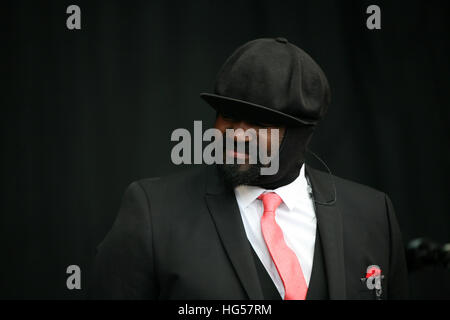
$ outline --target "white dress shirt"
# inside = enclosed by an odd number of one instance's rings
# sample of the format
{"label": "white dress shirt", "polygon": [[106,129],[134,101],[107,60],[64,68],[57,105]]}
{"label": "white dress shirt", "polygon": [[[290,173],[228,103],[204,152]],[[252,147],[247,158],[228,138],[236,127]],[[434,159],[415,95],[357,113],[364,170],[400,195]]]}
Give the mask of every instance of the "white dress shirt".
{"label": "white dress shirt", "polygon": [[236,198],[240,211],[247,237],[253,248],[273,281],[281,296],[284,299],[285,292],[283,284],[268,250],[262,234],[260,222],[264,211],[262,201],[257,199],[259,195],[265,192],[274,192],[278,194],[283,201],[275,212],[275,218],[277,223],[283,231],[284,238],[287,244],[293,251],[296,255],[301,266],[308,287],[312,269],[316,232],[316,217],[314,209],[314,204],[309,192],[309,187],[305,175],[305,170],[303,165],[297,178],[289,184],[278,188],[274,190],[267,190],[260,187],[243,185],[239,186],[234,189]]}

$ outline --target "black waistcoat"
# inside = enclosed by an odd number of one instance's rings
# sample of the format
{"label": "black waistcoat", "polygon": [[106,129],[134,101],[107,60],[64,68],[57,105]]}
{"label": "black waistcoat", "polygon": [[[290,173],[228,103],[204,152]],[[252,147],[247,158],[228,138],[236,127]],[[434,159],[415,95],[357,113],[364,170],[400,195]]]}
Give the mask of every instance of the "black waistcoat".
{"label": "black waistcoat", "polygon": [[[318,228],[316,228],[316,236],[314,254],[312,271],[306,299],[309,300],[324,300],[329,299],[328,288],[321,242]],[[252,251],[255,262],[258,275],[262,288],[264,299],[269,300],[281,300],[280,295],[270,276],[252,247]]]}

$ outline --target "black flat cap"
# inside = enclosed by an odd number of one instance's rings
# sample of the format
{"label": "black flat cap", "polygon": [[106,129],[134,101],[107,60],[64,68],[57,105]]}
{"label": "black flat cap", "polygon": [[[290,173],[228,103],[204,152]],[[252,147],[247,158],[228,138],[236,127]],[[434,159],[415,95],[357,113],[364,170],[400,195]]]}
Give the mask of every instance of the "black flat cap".
{"label": "black flat cap", "polygon": [[251,41],[238,48],[225,62],[217,76],[214,88],[214,93],[201,93],[200,95],[207,103],[218,111],[245,119],[291,126],[314,125],[323,118],[330,102],[330,91],[327,79],[323,71],[313,59],[305,52],[284,38],[264,38]]}

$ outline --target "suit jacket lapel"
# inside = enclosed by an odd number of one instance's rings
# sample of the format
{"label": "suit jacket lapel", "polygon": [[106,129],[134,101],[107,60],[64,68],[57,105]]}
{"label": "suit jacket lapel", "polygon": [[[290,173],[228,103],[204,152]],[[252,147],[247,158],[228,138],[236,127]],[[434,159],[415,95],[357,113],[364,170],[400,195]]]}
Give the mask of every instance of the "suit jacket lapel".
{"label": "suit jacket lapel", "polygon": [[316,216],[322,244],[326,270],[330,299],[345,299],[346,295],[344,255],[342,217],[336,203],[330,205],[322,204],[331,201],[334,196],[332,176],[316,171],[307,165],[305,167],[307,177],[309,178],[314,196]]}
{"label": "suit jacket lapel", "polygon": [[244,288],[250,299],[263,300],[263,295],[262,290],[257,273],[255,264],[251,252],[250,244],[247,238],[238,206],[232,189],[225,188],[223,181],[219,178],[216,166],[210,166],[207,171],[208,173],[205,199],[210,213],[212,217],[223,245],[232,264]]}

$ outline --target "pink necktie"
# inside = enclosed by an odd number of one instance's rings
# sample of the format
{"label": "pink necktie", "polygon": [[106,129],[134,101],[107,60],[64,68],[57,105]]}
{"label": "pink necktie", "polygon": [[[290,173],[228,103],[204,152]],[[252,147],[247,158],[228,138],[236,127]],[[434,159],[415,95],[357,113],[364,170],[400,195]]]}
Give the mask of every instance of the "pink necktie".
{"label": "pink necktie", "polygon": [[263,201],[264,211],[261,221],[261,225],[262,233],[270,254],[282,281],[285,289],[285,300],[305,300],[308,287],[307,286],[300,264],[295,254],[287,245],[284,239],[283,233],[275,219],[275,211],[281,203],[282,199],[275,192],[261,194],[258,198]]}

